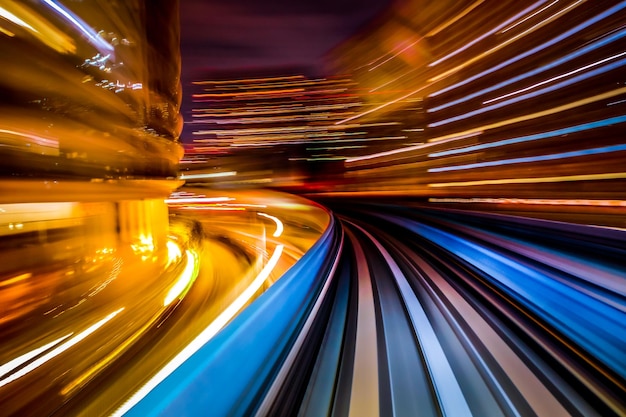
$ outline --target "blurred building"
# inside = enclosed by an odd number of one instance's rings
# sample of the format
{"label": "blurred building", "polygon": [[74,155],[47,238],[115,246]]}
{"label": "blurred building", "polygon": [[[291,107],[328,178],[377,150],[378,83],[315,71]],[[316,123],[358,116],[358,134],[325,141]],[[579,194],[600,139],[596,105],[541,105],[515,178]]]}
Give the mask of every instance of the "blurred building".
{"label": "blurred building", "polygon": [[[39,2],[4,2],[0,7],[0,53],[4,57],[0,70],[0,212],[0,237],[15,236],[30,233],[33,241],[42,244],[60,240],[60,235],[51,231],[70,228],[73,236],[95,237],[75,244],[109,247],[119,240],[154,248],[163,245],[168,225],[167,208],[163,200],[180,184],[177,178],[182,149],[178,141],[182,125],[179,109],[181,100],[178,22],[178,4],[177,0],[84,2],[59,2],[48,0]],[[38,256],[30,256],[33,263]]]}
{"label": "blurred building", "polygon": [[[236,78],[231,74],[211,73],[193,83],[193,103],[191,116],[186,123],[191,141],[183,161],[183,172],[188,179],[206,180],[220,177],[220,182],[245,183],[263,182],[277,187],[299,181],[306,183],[323,181],[343,175],[344,160],[357,156],[411,145],[415,132],[406,125],[414,122],[413,117],[405,118],[395,113],[389,118],[366,123],[337,123],[363,108],[362,95],[359,86],[348,76],[316,77],[306,76],[293,71],[282,70],[283,75],[240,75]],[[220,172],[238,172],[229,181],[220,176]],[[207,174],[203,179],[199,174],[203,172]]]}
{"label": "blurred building", "polygon": [[398,3],[382,21],[334,50],[330,57],[334,71],[351,74],[360,87],[362,107],[352,109],[337,125],[395,120],[395,114],[412,114],[419,137],[411,145],[399,144],[393,150],[377,151],[346,159],[347,176],[334,190],[384,192],[389,194],[446,197],[481,198],[624,199],[626,150],[623,132],[626,126],[626,88],[624,84],[626,4],[616,2],[541,1],[531,2],[480,0],[470,2],[409,0]]}

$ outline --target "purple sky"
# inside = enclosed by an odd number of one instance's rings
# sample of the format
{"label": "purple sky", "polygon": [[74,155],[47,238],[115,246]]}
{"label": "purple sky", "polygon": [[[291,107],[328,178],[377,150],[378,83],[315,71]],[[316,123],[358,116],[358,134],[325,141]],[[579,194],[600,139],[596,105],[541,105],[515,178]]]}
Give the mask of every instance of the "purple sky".
{"label": "purple sky", "polygon": [[[182,113],[186,121],[190,119],[192,90],[190,83],[210,71],[235,75],[253,76],[257,70],[269,76],[273,69],[290,68],[299,68],[311,75],[324,75],[323,58],[325,54],[355,33],[388,7],[393,0],[180,0],[183,101]],[[181,137],[184,142],[191,141],[191,130],[186,123]]]}
{"label": "purple sky", "polygon": [[231,70],[292,66],[310,68],[315,71],[323,68],[322,58],[325,53],[349,37],[389,5],[389,0],[180,0],[181,14],[181,44],[183,64],[183,83],[188,82],[198,72],[205,70]]}

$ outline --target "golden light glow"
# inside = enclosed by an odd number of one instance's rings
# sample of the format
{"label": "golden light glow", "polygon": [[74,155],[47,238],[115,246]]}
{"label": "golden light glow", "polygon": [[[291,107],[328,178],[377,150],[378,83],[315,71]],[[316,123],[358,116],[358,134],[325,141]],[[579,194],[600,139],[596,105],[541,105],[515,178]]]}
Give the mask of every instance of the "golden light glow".
{"label": "golden light glow", "polygon": [[615,173],[590,174],[582,175],[576,175],[532,178],[518,178],[496,179],[469,181],[461,181],[442,183],[433,183],[427,185],[430,187],[457,187],[483,185],[512,184],[546,183],[553,182],[585,181],[592,180],[626,179],[626,172],[619,172]]}
{"label": "golden light glow", "polygon": [[[67,335],[36,350],[39,353],[44,352],[43,347],[47,349],[56,346],[55,348],[49,351],[15,372],[7,376],[0,379],[0,387],[4,386],[27,374],[45,363],[69,349],[77,344],[99,329],[125,309],[122,307],[108,315],[99,321],[90,326],[86,329],[72,337],[58,346],[58,342],[65,339],[71,335]],[[28,358],[23,357],[17,358],[23,362],[35,356],[30,352]]]}
{"label": "golden light glow", "polygon": [[249,286],[210,324],[188,345],[173,359],[169,362],[152,378],[134,394],[131,398],[112,414],[112,416],[121,417],[144,398],[153,389],[164,380],[207,343],[249,302],[252,297],[269,277],[272,271],[276,266],[282,254],[284,247],[283,245],[277,245],[273,253],[261,271]]}
{"label": "golden light glow", "polygon": [[177,299],[181,299],[189,289],[199,273],[199,256],[194,250],[187,250],[185,251],[187,263],[183,271],[174,285],[167,294],[162,305],[167,306]]}

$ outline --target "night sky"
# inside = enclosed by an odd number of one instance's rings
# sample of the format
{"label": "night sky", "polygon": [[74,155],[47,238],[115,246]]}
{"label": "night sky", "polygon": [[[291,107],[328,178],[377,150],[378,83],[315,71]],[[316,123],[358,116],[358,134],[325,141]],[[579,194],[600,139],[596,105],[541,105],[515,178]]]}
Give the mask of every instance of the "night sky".
{"label": "night sky", "polygon": [[[186,120],[190,120],[192,90],[190,83],[210,73],[218,73],[222,76],[252,76],[257,72],[263,75],[273,75],[293,69],[310,76],[324,75],[324,55],[344,41],[357,33],[389,7],[393,0],[180,0],[182,71],[181,77],[183,92],[182,114]],[[186,123],[181,138],[185,143],[191,140],[189,127]]]}
{"label": "night sky", "polygon": [[391,0],[181,0],[181,43],[183,67],[183,85],[207,70],[226,71],[254,70],[282,67],[304,68],[314,73],[323,71],[323,55],[355,33],[389,6]]}

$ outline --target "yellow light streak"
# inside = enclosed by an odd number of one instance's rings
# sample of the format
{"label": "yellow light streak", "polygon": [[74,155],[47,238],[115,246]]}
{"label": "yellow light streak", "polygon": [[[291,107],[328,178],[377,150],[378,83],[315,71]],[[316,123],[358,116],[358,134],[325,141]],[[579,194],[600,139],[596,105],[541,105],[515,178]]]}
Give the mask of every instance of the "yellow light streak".
{"label": "yellow light streak", "polygon": [[127,338],[105,357],[94,365],[81,375],[65,386],[59,393],[63,396],[67,396],[73,392],[77,388],[82,386],[108,365],[148,330],[160,317],[161,312],[158,314],[153,316],[151,320],[149,320],[137,331],[131,336]]}
{"label": "yellow light streak", "polygon": [[0,26],[0,33],[2,33],[10,37],[14,37],[15,35],[15,34],[7,29]]}
{"label": "yellow light streak", "polygon": [[166,243],[166,245],[168,253],[168,261],[166,267],[166,268],[178,261],[182,256],[182,252],[179,245],[177,244],[173,241],[169,239]]}
{"label": "yellow light streak", "polygon": [[7,377],[0,380],[0,388],[14,381],[30,372],[74,346],[96,331],[122,311],[125,310],[123,306],[89,327],[80,333],[74,336],[51,351],[40,357]]}
{"label": "yellow light streak", "polygon": [[210,80],[204,81],[197,81],[191,83],[193,84],[199,85],[218,84],[231,84],[237,82],[245,83],[248,82],[269,81],[272,80],[286,80],[305,79],[305,77],[301,75],[295,76],[281,76],[277,77],[255,78],[246,79],[230,80],[226,80],[222,81],[218,80],[208,81]]}
{"label": "yellow light streak", "polygon": [[553,1],[553,2],[537,11],[514,23],[509,26],[498,33],[504,33],[521,24],[528,20],[547,9],[558,2],[560,0],[558,0]]}
{"label": "yellow light streak", "polygon": [[287,89],[279,90],[259,91],[243,92],[225,93],[211,93],[193,94],[192,96],[195,98],[227,97],[234,96],[244,96],[265,95],[278,94],[295,93],[304,92],[305,90],[301,88],[296,89]]}
{"label": "yellow light streak", "polygon": [[429,83],[436,82],[441,80],[455,73],[496,52],[523,37],[550,23],[574,7],[585,1],[583,0],[577,0],[579,1],[558,12],[523,32],[480,54],[475,56],[461,64],[443,73],[428,80]]}
{"label": "yellow light streak", "polygon": [[357,119],[380,110],[398,102],[408,98],[424,90],[434,84],[434,81],[433,81],[415,90],[411,91],[411,92],[400,97],[380,105],[364,112],[360,113],[348,118],[342,120],[334,123],[337,125],[343,124],[343,123]]}
{"label": "yellow light streak", "polygon": [[2,7],[0,7],[0,17],[1,17],[17,25],[30,30],[34,32],[38,32],[37,30],[20,18],[14,14]]}
{"label": "yellow light streak", "polygon": [[272,220],[274,221],[276,225],[276,229],[273,235],[271,236],[275,237],[279,237],[283,234],[284,226],[281,220],[274,216],[269,215],[265,213],[264,213],[259,212],[258,215]]}
{"label": "yellow light streak", "polygon": [[416,40],[392,55],[388,58],[379,63],[375,66],[369,69],[368,71],[372,71],[390,61],[398,56],[404,52],[418,43],[424,38],[422,37],[421,37]]}
{"label": "yellow light streak", "polygon": [[230,201],[234,200],[234,198],[228,197],[193,197],[189,198],[180,198],[166,199],[165,202],[167,204],[174,204],[195,203],[214,203]]}
{"label": "yellow light streak", "polygon": [[24,273],[1,281],[0,284],[0,288],[7,286],[9,286],[32,277],[32,273]]}
{"label": "yellow light streak", "polygon": [[30,32],[36,38],[44,44],[60,53],[76,53],[76,47],[73,39],[45,18],[21,3],[22,2],[4,2],[3,7],[0,7],[0,16],[10,22]]}
{"label": "yellow light streak", "polygon": [[626,86],[618,89],[607,92],[569,103],[546,110],[525,115],[501,121],[455,133],[434,138],[427,140],[430,142],[437,142],[457,136],[480,131],[484,131],[520,122],[531,120],[536,118],[550,115],[602,100],[626,93]]}
{"label": "yellow light streak", "polygon": [[335,104],[311,106],[294,106],[287,108],[271,109],[271,107],[264,108],[261,110],[248,109],[244,110],[234,109],[230,111],[214,111],[213,109],[209,109],[200,113],[197,109],[193,109],[196,114],[192,114],[193,118],[226,117],[249,116],[269,115],[276,114],[295,113],[319,111],[342,109],[352,107],[358,107],[363,105],[359,103],[347,103],[345,104]]}
{"label": "yellow light streak", "polygon": [[170,290],[166,296],[163,303],[164,307],[170,305],[174,300],[179,299],[184,295],[198,275],[199,269],[199,262],[197,252],[190,250],[186,250],[185,252],[187,259],[187,263],[183,271],[174,285]]}
{"label": "yellow light streak", "polygon": [[380,85],[369,90],[370,93],[373,93],[384,87],[393,83],[403,78],[409,74],[414,72],[418,70],[418,67],[416,67],[406,71],[398,76]]}
{"label": "yellow light streak", "polygon": [[426,34],[425,37],[431,37],[436,35],[443,30],[447,28],[469,13],[474,9],[484,2],[484,0],[478,0],[469,6],[460,13],[459,14],[438,26]]}
{"label": "yellow light streak", "polygon": [[284,249],[284,245],[277,245],[275,250],[267,263],[248,288],[247,288],[211,323],[188,345],[168,363],[152,378],[133,395],[130,399],[114,412],[112,416],[117,417],[122,416],[149,394],[149,392],[157,386],[214,337],[250,300],[255,293],[259,290],[277,264]]}
{"label": "yellow light streak", "polygon": [[546,205],[584,206],[607,207],[626,207],[626,201],[622,200],[600,200],[578,199],[571,200],[565,199],[536,199],[514,198],[429,198],[428,202],[437,203],[473,203],[508,204]]}
{"label": "yellow light streak", "polygon": [[55,340],[40,347],[26,353],[0,366],[0,378],[11,372],[23,364],[29,361],[35,357],[49,349],[58,344],[72,335],[74,333],[69,333],[69,334]]}
{"label": "yellow light streak", "polygon": [[579,175],[562,176],[546,177],[524,178],[496,179],[452,182],[442,183],[436,183],[428,184],[429,187],[460,187],[467,186],[488,185],[511,184],[545,183],[578,181],[599,180],[622,179],[626,179],[626,172],[620,172],[616,173],[591,174]]}
{"label": "yellow light streak", "polygon": [[[346,160],[347,163],[351,163],[366,160],[382,157],[389,156],[412,151],[419,150],[425,148],[430,147],[435,145],[435,143],[419,143],[419,144],[410,146],[372,154],[350,158]],[[452,137],[444,138],[448,141],[451,141],[463,139],[479,135],[483,133],[483,131],[479,130],[477,131],[473,131],[468,133],[448,135]],[[443,143],[443,138],[441,141],[437,141],[436,145]],[[432,142],[433,138],[429,141]]]}
{"label": "yellow light streak", "polygon": [[227,172],[210,173],[194,174],[181,174],[179,178],[182,180],[189,179],[195,179],[216,178],[223,177],[236,176],[238,172],[234,171],[229,171]]}
{"label": "yellow light streak", "polygon": [[489,104],[493,102],[497,101],[534,89],[541,86],[558,80],[564,78],[566,78],[575,74],[583,71],[597,66],[607,62],[621,57],[626,55],[626,52],[622,52],[584,66],[576,69],[542,81],[524,88],[520,89],[498,97],[488,100],[484,101],[483,104]]}

